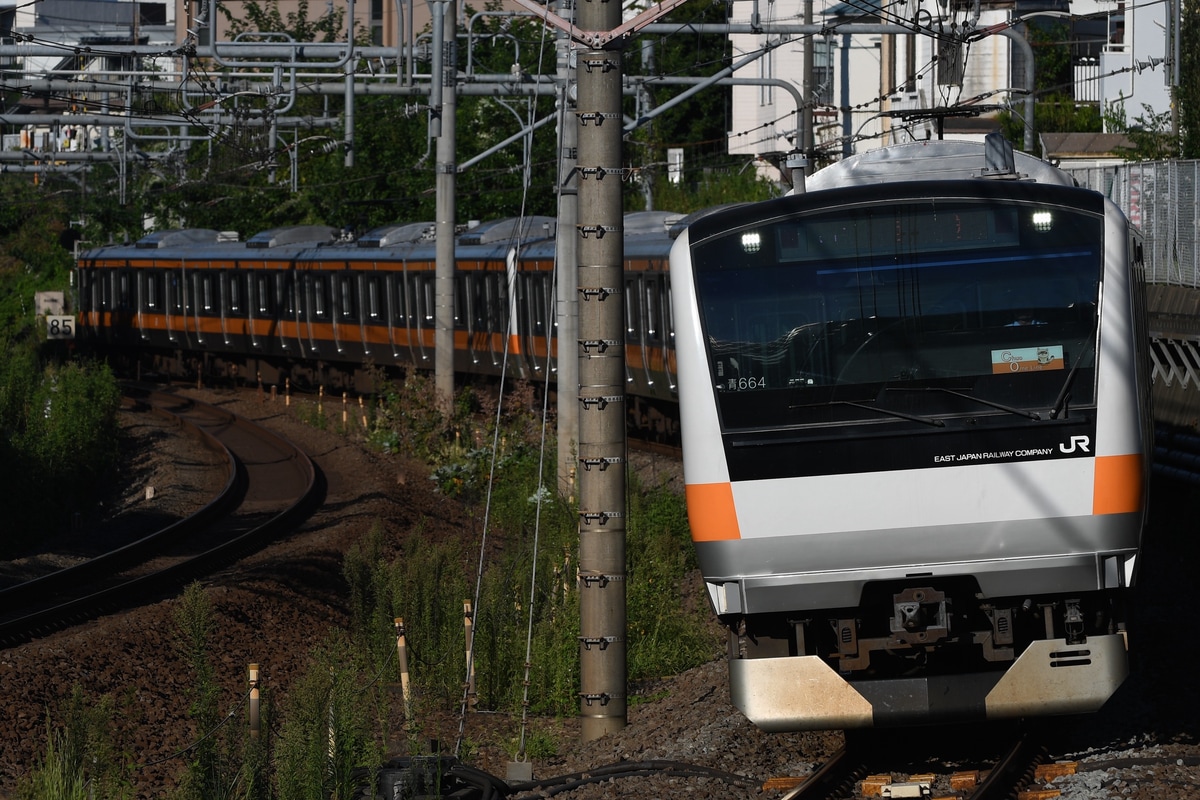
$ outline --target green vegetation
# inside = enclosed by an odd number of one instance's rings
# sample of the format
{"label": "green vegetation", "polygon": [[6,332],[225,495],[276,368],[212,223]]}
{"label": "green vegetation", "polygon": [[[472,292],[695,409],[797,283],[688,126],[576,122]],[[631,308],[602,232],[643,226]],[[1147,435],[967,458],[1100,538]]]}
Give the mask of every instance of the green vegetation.
{"label": "green vegetation", "polygon": [[114,377],[104,365],[81,360],[63,343],[45,341],[44,324],[34,313],[35,292],[69,288],[71,230],[66,221],[68,210],[61,196],[8,176],[0,176],[0,189],[6,200],[0,207],[0,350],[6,354],[0,361],[0,485],[6,486],[5,533],[0,539],[0,557],[16,554],[46,535],[62,529],[76,512],[85,512],[99,482],[115,462],[117,450],[119,394]]}
{"label": "green vegetation", "polygon": [[[333,629],[310,654],[307,668],[294,684],[262,696],[259,735],[251,735],[245,694],[238,700],[223,689],[209,646],[216,621],[202,585],[188,585],[175,611],[176,649],[192,678],[186,698],[192,744],[179,754],[185,771],[172,796],[180,800],[319,800],[348,797],[399,742],[413,755],[424,751],[427,720],[470,709],[520,716],[525,708],[526,642],[530,635],[528,710],[538,717],[578,714],[579,662],[578,518],[576,509],[545,487],[539,460],[541,433],[533,387],[517,386],[503,414],[470,388],[461,392],[448,414],[415,399],[433,394],[425,379],[414,376],[384,393],[367,423],[339,427],[316,419],[341,412],[309,401],[292,406],[298,419],[425,463],[433,487],[466,510],[470,528],[455,536],[435,535],[418,519],[397,541],[389,540],[381,521],[344,555],[350,624],[346,630]],[[695,565],[682,496],[664,487],[644,485],[630,475],[628,527],[628,677],[632,683],[676,673],[715,658],[721,648],[709,631],[707,605],[688,598]],[[131,755],[115,755],[112,700],[102,697],[90,709],[78,689],[69,703],[48,718],[44,755],[19,791],[20,800],[122,800],[131,795]],[[399,679],[395,619],[404,620],[411,680],[411,708],[406,710],[392,689]],[[559,743],[535,718],[526,730],[525,758],[555,754]],[[473,604],[475,693],[466,695],[464,600]],[[504,746],[515,754],[521,743],[515,722],[501,731]],[[457,754],[468,762],[477,743],[463,740]],[[482,565],[479,551],[485,524],[488,536]],[[501,443],[493,466],[491,442]]]}
{"label": "green vegetation", "polygon": [[[578,712],[578,595],[574,572],[577,559],[578,516],[568,503],[546,488],[539,463],[541,441],[531,392],[518,390],[497,436],[490,422],[493,412],[469,414],[482,404],[466,389],[448,419],[429,404],[417,405],[415,399],[432,395],[427,388],[411,397],[412,380],[386,397],[375,417],[370,440],[426,459],[439,492],[466,504],[476,527],[453,539],[435,538],[419,528],[400,543],[399,552],[389,560],[378,530],[346,556],[344,571],[350,588],[354,631],[367,635],[378,661],[387,658],[395,646],[391,620],[402,617],[414,656],[410,663],[418,704],[443,708],[462,700],[465,671],[463,602],[475,598],[474,574],[483,569],[474,618],[475,707],[513,713],[521,709],[527,633],[532,637],[531,686],[538,688],[529,699],[533,713],[558,715]],[[715,657],[718,645],[704,632],[709,610],[701,604],[689,612],[684,590],[695,563],[682,496],[659,486],[644,486],[631,476],[627,537],[628,581],[629,678],[633,681],[679,672]],[[485,562],[480,567],[478,550],[485,523],[488,537]],[[501,442],[492,465],[491,441]],[[529,585],[536,565],[536,583]]]}
{"label": "green vegetation", "polygon": [[73,686],[71,694],[58,712],[63,724],[58,729],[53,726],[51,712],[47,712],[47,731],[45,752],[29,775],[18,783],[16,795],[20,800],[117,800],[134,796],[126,771],[112,744],[111,725],[114,713],[112,698],[105,696],[90,704],[80,686]]}

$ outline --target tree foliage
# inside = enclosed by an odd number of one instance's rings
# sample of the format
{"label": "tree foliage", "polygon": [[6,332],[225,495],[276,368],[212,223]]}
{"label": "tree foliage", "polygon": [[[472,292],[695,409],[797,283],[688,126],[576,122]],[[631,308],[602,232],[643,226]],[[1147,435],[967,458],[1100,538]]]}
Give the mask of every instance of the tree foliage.
{"label": "tree foliage", "polygon": [[1181,51],[1179,69],[1180,83],[1176,90],[1175,99],[1178,109],[1181,158],[1200,158],[1200,0],[1184,0],[1182,12],[1181,35]]}
{"label": "tree foliage", "polygon": [[[1060,21],[1033,20],[1027,23],[1026,33],[1034,55],[1034,88],[1037,100],[1034,106],[1033,129],[1039,132],[1099,132],[1103,129],[1100,109],[1094,104],[1076,102],[1073,96],[1074,80],[1070,48],[1071,30],[1069,25]],[[999,116],[1002,131],[1009,140],[1019,147],[1023,147],[1026,120],[1014,112],[1002,112]],[[1040,141],[1034,140],[1034,155],[1041,155]]]}

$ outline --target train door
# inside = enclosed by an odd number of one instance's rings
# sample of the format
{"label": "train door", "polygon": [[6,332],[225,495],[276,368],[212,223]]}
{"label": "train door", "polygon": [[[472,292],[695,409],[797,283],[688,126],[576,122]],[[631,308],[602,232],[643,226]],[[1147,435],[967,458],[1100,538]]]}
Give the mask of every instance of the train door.
{"label": "train door", "polygon": [[153,290],[153,275],[147,270],[139,270],[136,276],[136,296],[135,300],[136,314],[136,323],[140,338],[144,341],[150,338],[147,329],[146,316],[152,312],[153,304],[151,297]]}
{"label": "train door", "polygon": [[260,321],[269,324],[272,318],[271,303],[271,292],[269,275],[262,269],[253,271],[249,283],[247,305],[248,320],[247,325],[247,336],[250,346],[257,352],[261,352],[263,344],[259,334],[258,326]]}
{"label": "train door", "polygon": [[663,371],[667,378],[668,390],[674,395],[677,391],[677,381],[675,373],[675,331],[673,315],[673,307],[672,290],[665,263],[661,279],[662,285],[662,304],[664,325],[662,350],[663,364]]}
{"label": "train door", "polygon": [[303,345],[300,333],[301,326],[298,307],[296,277],[293,269],[287,268],[273,273],[273,295],[276,312],[275,317],[278,321],[277,329],[280,350],[285,353],[292,349],[291,340],[294,336],[297,352],[303,354]]}
{"label": "train door", "polygon": [[[332,332],[335,347],[339,354],[344,352],[347,333],[353,329],[359,319],[357,311],[358,305],[352,272],[343,266],[342,270],[330,275],[334,296],[334,306],[331,310]],[[366,345],[365,339],[362,343],[365,353]]]}
{"label": "train door", "polygon": [[485,316],[484,328],[487,332],[488,350],[493,367],[499,370],[505,357],[507,339],[504,335],[506,331],[509,316],[505,277],[505,273],[495,270],[484,273],[483,290],[481,301]]}
{"label": "train door", "polygon": [[[398,329],[408,329],[408,312],[406,270],[402,261],[400,271],[388,273],[384,283],[387,290],[388,340],[391,346],[393,359],[399,361],[402,357],[402,346],[398,340]],[[408,360],[412,359],[411,347],[408,349]]]}
{"label": "train door", "polygon": [[180,276],[182,295],[182,306],[180,317],[182,324],[181,329],[184,336],[185,347],[192,347],[192,334],[195,333],[199,339],[198,328],[199,320],[195,317],[196,311],[196,288],[194,269],[189,269],[186,260],[181,260]]}
{"label": "train door", "polygon": [[462,264],[456,263],[456,274],[454,286],[455,330],[465,330],[465,344],[467,363],[462,365],[464,370],[473,371],[479,361],[475,337],[478,329],[475,323],[475,310],[474,295],[477,284],[477,271],[461,269]]}
{"label": "train door", "polygon": [[174,343],[178,341],[180,331],[185,329],[186,318],[185,313],[185,277],[182,265],[178,270],[170,270],[166,272],[166,304],[165,324],[168,342]]}
{"label": "train door", "polygon": [[551,329],[550,311],[553,307],[550,299],[551,273],[539,272],[527,272],[522,275],[522,285],[524,289],[524,295],[522,299],[524,336],[521,349],[525,357],[526,377],[532,378],[541,375],[543,371],[543,360],[549,351],[549,340]]}
{"label": "train door", "polygon": [[[648,379],[648,366],[646,360],[646,347],[642,337],[645,329],[644,308],[642,293],[642,273],[626,274],[625,284],[626,362],[625,367],[627,384],[631,386],[643,386]],[[636,354],[635,358],[628,358],[631,346]]]}
{"label": "train door", "polygon": [[373,265],[372,271],[367,273],[359,273],[358,284],[360,306],[362,310],[360,317],[360,334],[362,339],[364,356],[372,356],[372,333],[383,321],[383,305],[382,276],[375,270]]}
{"label": "train door", "polygon": [[659,365],[660,360],[665,364],[664,349],[664,331],[663,298],[661,274],[647,272],[642,276],[643,302],[643,361],[645,365],[647,384],[653,392],[661,375]]}
{"label": "train door", "polygon": [[413,275],[416,305],[414,317],[414,325],[421,361],[427,361],[431,358],[428,352],[432,348],[426,347],[426,331],[435,332],[435,286],[433,273],[422,270]]}
{"label": "train door", "polygon": [[310,350],[317,353],[321,352],[322,333],[331,320],[330,288],[327,276],[319,272],[307,271],[302,273],[306,290],[303,298],[306,329]]}
{"label": "train door", "polygon": [[220,282],[221,300],[219,308],[221,328],[225,347],[244,347],[245,324],[238,326],[239,321],[247,318],[247,302],[244,276],[238,270],[224,270],[218,273]]}
{"label": "train door", "polygon": [[197,297],[198,301],[197,316],[197,323],[198,339],[201,344],[205,344],[203,324],[205,319],[220,315],[219,273],[215,273],[209,268],[198,272],[194,272],[197,282]]}

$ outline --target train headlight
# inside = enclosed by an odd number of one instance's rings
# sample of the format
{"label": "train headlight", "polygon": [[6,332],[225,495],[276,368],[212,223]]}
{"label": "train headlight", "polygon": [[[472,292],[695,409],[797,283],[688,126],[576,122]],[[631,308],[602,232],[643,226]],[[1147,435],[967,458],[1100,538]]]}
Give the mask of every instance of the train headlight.
{"label": "train headlight", "polygon": [[1050,211],[1045,210],[1035,211],[1032,216],[1032,223],[1036,231],[1049,231],[1052,227],[1052,215]]}
{"label": "train headlight", "polygon": [[750,253],[757,253],[761,248],[761,235],[758,231],[742,233],[741,242],[742,246],[745,252]]}

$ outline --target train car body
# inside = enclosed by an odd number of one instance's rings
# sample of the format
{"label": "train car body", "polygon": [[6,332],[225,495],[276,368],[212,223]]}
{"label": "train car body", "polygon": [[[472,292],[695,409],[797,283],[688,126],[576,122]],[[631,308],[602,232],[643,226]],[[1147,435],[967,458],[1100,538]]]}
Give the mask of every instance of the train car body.
{"label": "train car body", "polygon": [[805,193],[716,213],[689,226],[671,252],[685,480],[693,538],[712,606],[730,631],[729,669],[733,702],[765,730],[853,728],[1094,711],[1110,697],[1128,673],[1124,598],[1134,579],[1143,521],[1151,437],[1145,330],[1140,311],[1141,240],[1115,206],[1045,163],[1021,154],[990,162],[983,144],[932,142],[887,148],[848,159],[811,176]]}
{"label": "train car body", "polygon": [[[368,366],[434,368],[437,285],[433,223],[408,223],[380,228],[353,239],[328,226],[304,226],[266,231],[241,242],[211,230],[174,230],[150,234],[133,244],[102,247],[82,254],[77,266],[80,304],[80,336],[146,371],[177,376],[223,378],[336,388],[370,388]],[[538,217],[487,222],[457,236],[453,280],[454,370],[462,376],[555,382],[557,354],[555,260],[556,221]],[[631,421],[636,426],[678,430],[662,406],[676,401],[666,261],[671,243],[667,228],[677,214],[644,211],[626,217],[627,374]]]}

